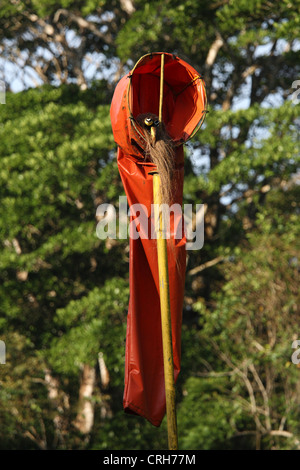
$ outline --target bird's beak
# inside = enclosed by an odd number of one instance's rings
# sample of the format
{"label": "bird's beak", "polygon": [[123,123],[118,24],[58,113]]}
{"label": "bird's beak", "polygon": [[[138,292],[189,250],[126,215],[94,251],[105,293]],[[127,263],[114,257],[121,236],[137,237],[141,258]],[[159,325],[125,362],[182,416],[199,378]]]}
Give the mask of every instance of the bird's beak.
{"label": "bird's beak", "polygon": [[151,129],[151,134],[153,142],[154,145],[156,142],[156,126],[155,128],[152,124]]}

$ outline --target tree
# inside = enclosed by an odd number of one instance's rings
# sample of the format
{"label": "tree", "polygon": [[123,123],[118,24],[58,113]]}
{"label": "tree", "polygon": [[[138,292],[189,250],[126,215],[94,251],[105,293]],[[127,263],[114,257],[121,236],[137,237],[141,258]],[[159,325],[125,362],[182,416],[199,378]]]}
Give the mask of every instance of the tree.
{"label": "tree", "polygon": [[[127,291],[126,281],[116,279],[126,274],[126,262],[121,245],[110,252],[111,247],[96,237],[96,209],[108,192],[107,188],[111,185],[110,197],[115,198],[121,192],[121,185],[112,171],[116,163],[109,157],[113,146],[107,106],[103,104],[103,84],[82,93],[76,85],[60,88],[46,87],[7,97],[7,105],[2,112],[1,143],[2,166],[1,175],[1,195],[3,214],[0,225],[2,245],[1,266],[1,301],[2,321],[1,327],[10,357],[14,357],[13,349],[15,342],[11,343],[10,336],[19,334],[29,360],[25,362],[22,374],[27,374],[29,383],[37,383],[32,394],[40,393],[42,381],[51,403],[61,400],[68,406],[59,413],[66,414],[65,419],[72,420],[72,413],[77,413],[69,405],[77,396],[69,397],[70,380],[78,393],[79,387],[76,383],[85,364],[96,366],[99,342],[105,335],[104,354],[109,354],[115,369],[121,355],[117,348],[113,350],[108,338],[114,335],[121,339],[125,322]],[[39,446],[47,447],[53,445],[35,429],[32,434]],[[59,427],[52,438],[54,442],[62,438],[67,425],[59,422]],[[76,314],[80,323],[82,339],[76,343],[76,318]],[[65,356],[63,349],[70,340],[72,354]],[[117,314],[115,331],[112,318],[113,309]],[[41,366],[35,371],[30,364],[36,361]],[[62,320],[62,313],[67,304],[66,319]],[[56,356],[51,352],[58,340]],[[22,437],[30,437],[27,432],[19,431]],[[50,420],[48,414],[44,417],[39,413],[38,418]],[[2,403],[4,413],[7,404],[5,399]],[[94,334],[96,346],[90,341]],[[69,332],[71,315],[73,328]],[[22,417],[25,422],[24,429],[28,428],[28,422]],[[54,425],[59,417],[53,416]],[[60,363],[68,357],[70,362]],[[91,328],[91,338],[86,328]],[[99,175],[103,165],[106,169]],[[24,411],[28,415],[29,411],[25,406]],[[108,278],[109,283],[103,288]],[[5,368],[0,372],[5,375]]]}
{"label": "tree", "polygon": [[53,84],[76,83],[84,90],[95,76],[103,78],[103,70],[116,74],[121,66],[115,55],[115,39],[120,27],[135,10],[131,0],[95,1],[80,2],[72,0],[63,3],[57,2],[17,0],[5,0],[2,5],[0,16],[0,32],[1,51],[6,62],[3,64],[5,81],[9,80],[11,72],[7,70],[7,65],[14,66],[13,70],[18,73],[19,80],[23,80],[25,85],[36,86],[45,83]]}
{"label": "tree", "polygon": [[297,327],[299,316],[299,224],[295,202],[299,197],[299,187],[294,185],[287,191],[279,190],[271,193],[267,205],[257,214],[257,228],[249,233],[245,242],[236,248],[233,256],[223,263],[222,268],[226,280],[221,291],[212,298],[213,308],[207,308],[202,300],[193,306],[199,311],[201,328],[197,335],[202,351],[202,367],[195,372],[195,377],[190,377],[185,385],[184,399],[179,409],[184,431],[183,441],[185,448],[213,448],[286,449],[299,449],[299,368],[292,361],[292,342],[297,336]]}

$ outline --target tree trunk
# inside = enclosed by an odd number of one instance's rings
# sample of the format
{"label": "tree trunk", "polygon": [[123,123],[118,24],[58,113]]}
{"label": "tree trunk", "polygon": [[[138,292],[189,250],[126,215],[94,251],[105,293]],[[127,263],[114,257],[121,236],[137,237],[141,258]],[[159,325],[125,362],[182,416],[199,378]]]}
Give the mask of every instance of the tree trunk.
{"label": "tree trunk", "polygon": [[91,400],[93,393],[95,385],[95,379],[96,375],[94,367],[87,364],[84,364],[82,370],[81,381],[80,385],[79,394],[78,413],[74,422],[74,426],[83,434],[87,434],[91,432],[94,422],[94,405]]}

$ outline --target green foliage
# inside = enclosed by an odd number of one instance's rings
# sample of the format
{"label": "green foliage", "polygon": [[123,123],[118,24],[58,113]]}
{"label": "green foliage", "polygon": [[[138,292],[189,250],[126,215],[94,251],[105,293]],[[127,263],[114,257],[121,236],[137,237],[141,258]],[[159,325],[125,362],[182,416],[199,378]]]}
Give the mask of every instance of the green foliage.
{"label": "green foliage", "polygon": [[124,344],[126,332],[126,317],[128,302],[128,284],[126,280],[113,278],[106,282],[103,287],[96,287],[86,296],[82,297],[78,300],[71,300],[66,307],[57,310],[54,323],[59,330],[58,337],[54,339],[47,354],[51,365],[58,373],[69,374],[77,374],[81,364],[90,363],[95,366],[98,352],[104,352],[107,365],[112,373],[114,386],[122,386],[123,382]]}
{"label": "green foliage", "polygon": [[[212,2],[205,1],[196,3],[192,1],[179,2],[176,0],[171,0],[164,2],[157,0],[150,3],[143,0],[137,2],[137,11],[125,25],[121,30],[117,38],[118,54],[124,59],[138,59],[137,54],[141,55],[152,51],[165,50],[162,44],[167,40],[170,49],[177,51],[180,48],[180,54],[189,55],[190,51],[197,51],[201,48],[205,49],[209,43],[209,38],[213,33],[213,25],[206,20],[212,19],[214,12],[214,8],[209,4]],[[135,44],[139,44],[139,51],[135,50]],[[198,59],[200,63],[203,62],[201,55]],[[184,30],[184,41],[181,40]]]}
{"label": "green foliage", "polygon": [[6,342],[6,365],[1,365],[0,374],[0,398],[1,442],[0,447],[2,450],[13,449],[20,446],[28,449],[35,449],[36,445],[31,441],[30,434],[33,428],[38,435],[42,435],[44,430],[41,425],[43,418],[47,419],[46,415],[52,412],[48,407],[47,395],[45,389],[42,385],[43,379],[43,372],[45,365],[42,359],[37,357],[33,343],[23,334],[16,332],[9,333],[5,329],[6,333],[0,337]]}
{"label": "green foliage", "polygon": [[[231,448],[234,437],[236,446],[240,445],[244,448],[255,448],[255,441],[251,436],[255,435],[263,449],[273,443],[273,447],[296,448],[298,427],[295,423],[299,417],[299,398],[297,394],[298,368],[291,361],[291,340],[297,332],[299,313],[299,269],[297,256],[299,252],[299,220],[294,211],[294,198],[300,194],[297,187],[290,200],[282,207],[283,196],[282,191],[270,198],[269,205],[257,215],[257,228],[248,235],[248,240],[240,250],[236,250],[233,260],[222,264],[226,281],[219,293],[215,295],[213,308],[199,308],[201,329],[199,339],[207,357],[203,357],[202,378],[187,379],[185,395],[180,407],[180,415],[184,421],[183,428],[188,430],[187,421],[191,423],[191,430],[186,432],[184,443],[191,448],[209,448],[222,447]],[[282,419],[286,420],[287,433],[279,433]],[[257,428],[255,433],[252,427],[255,423]],[[243,440],[248,433],[248,442]],[[281,208],[275,202],[280,201]]]}
{"label": "green foliage", "polygon": [[[128,283],[126,278],[117,279],[116,259],[118,259],[119,275],[127,274],[127,264],[118,253],[119,248],[111,249],[96,237],[96,209],[99,202],[116,200],[122,189],[119,180],[109,200],[106,189],[112,180],[116,182],[117,168],[103,176],[100,169],[111,160],[110,154],[114,147],[109,118],[109,107],[103,103],[104,82],[93,89],[81,92],[77,86],[55,88],[47,86],[16,95],[8,94],[6,107],[2,108],[0,133],[2,214],[0,225],[2,248],[0,265],[1,273],[1,331],[6,333],[0,338],[6,341],[11,359],[15,346],[12,337],[19,334],[23,341],[31,343],[31,353],[24,349],[24,356],[33,358],[24,362],[22,375],[18,366],[12,375],[4,366],[0,373],[10,379],[18,398],[18,384],[24,374],[28,375],[30,387],[23,399],[28,402],[35,396],[33,407],[29,406],[24,417],[11,417],[11,427],[16,426],[20,435],[27,435],[23,428],[30,425],[39,433],[36,427],[41,418],[49,420],[49,443],[53,427],[50,414],[43,415],[49,405],[39,410],[41,396],[47,402],[47,388],[40,384],[45,369],[51,367],[52,373],[65,377],[65,390],[78,376],[82,363],[96,363],[98,354],[102,348],[117,387],[121,383],[128,296]],[[19,445],[28,445],[28,438],[19,441]],[[10,446],[11,435],[7,434],[5,441]],[[40,446],[40,439],[32,437],[36,445]],[[4,393],[8,392],[5,378]],[[16,409],[21,408],[19,397]],[[23,424],[19,426],[19,418]]]}
{"label": "green foliage", "polygon": [[206,450],[222,448],[222,443],[229,439],[233,432],[233,424],[235,420],[235,415],[239,413],[237,405],[233,403],[228,390],[230,385],[228,379],[224,378],[213,378],[208,381],[194,377],[190,377],[185,384],[184,393],[184,398],[178,414],[178,428],[183,430],[179,443],[180,448],[190,450]]}

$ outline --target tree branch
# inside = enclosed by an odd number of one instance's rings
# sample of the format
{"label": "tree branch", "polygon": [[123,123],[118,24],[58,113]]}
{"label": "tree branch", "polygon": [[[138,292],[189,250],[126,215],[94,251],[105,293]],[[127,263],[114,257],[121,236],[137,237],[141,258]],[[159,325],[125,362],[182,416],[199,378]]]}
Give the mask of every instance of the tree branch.
{"label": "tree branch", "polygon": [[209,267],[213,266],[226,258],[222,257],[224,256],[219,256],[200,265],[188,271],[187,275],[194,275],[208,268]]}
{"label": "tree branch", "polygon": [[107,32],[103,33],[98,29],[94,23],[83,18],[65,9],[60,9],[56,11],[53,20],[56,24],[58,22],[61,15],[65,16],[69,20],[75,22],[80,28],[89,30],[97,37],[105,41],[106,44],[113,45],[114,43],[114,39],[112,35],[106,31]]}
{"label": "tree branch", "polygon": [[269,403],[269,399],[264,386],[258,374],[254,365],[252,363],[248,366],[258,386],[263,398],[265,410],[266,422],[266,428],[269,432],[271,429],[270,412]]}

